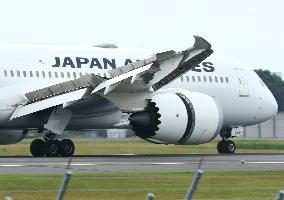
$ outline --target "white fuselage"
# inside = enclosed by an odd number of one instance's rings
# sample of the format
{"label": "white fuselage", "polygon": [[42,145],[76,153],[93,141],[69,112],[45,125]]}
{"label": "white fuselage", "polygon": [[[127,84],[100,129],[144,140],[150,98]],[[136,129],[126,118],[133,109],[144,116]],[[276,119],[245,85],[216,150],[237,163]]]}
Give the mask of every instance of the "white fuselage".
{"label": "white fuselage", "polygon": [[[39,128],[41,123],[36,114],[30,116],[25,120],[21,119],[13,121],[9,121],[11,115],[24,98],[24,94],[28,92],[69,80],[78,78],[83,75],[92,73],[104,77],[108,77],[108,71],[116,67],[122,66],[140,59],[147,58],[158,51],[148,50],[126,49],[107,49],[92,47],[74,47],[11,45],[1,45],[0,51],[0,129],[19,128]],[[198,66],[166,86],[161,90],[166,90],[172,88],[181,88],[213,96],[220,105],[224,118],[223,127],[232,127],[252,125],[265,121],[272,117],[277,111],[277,104],[273,96],[269,90],[257,75],[251,70],[238,65],[231,61],[213,54]],[[94,113],[90,114],[92,117],[80,114],[73,113],[73,117],[68,127],[70,129],[84,129],[111,128],[113,124],[118,122],[121,114],[117,108],[106,103],[100,103],[93,102]],[[99,109],[100,105],[106,109]]]}

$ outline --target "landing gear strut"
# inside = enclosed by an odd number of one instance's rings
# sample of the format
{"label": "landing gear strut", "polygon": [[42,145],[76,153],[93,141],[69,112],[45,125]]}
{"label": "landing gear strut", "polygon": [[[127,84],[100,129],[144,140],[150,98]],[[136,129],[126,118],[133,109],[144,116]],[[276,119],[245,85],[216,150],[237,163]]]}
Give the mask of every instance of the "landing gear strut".
{"label": "landing gear strut", "polygon": [[51,157],[56,157],[60,156],[67,157],[73,156],[75,150],[75,146],[72,140],[68,139],[64,139],[61,141],[55,139],[56,135],[51,133],[49,133],[44,136],[44,140],[40,139],[37,139],[33,140],[30,146],[30,151],[33,156],[38,157],[44,157],[42,156]]}

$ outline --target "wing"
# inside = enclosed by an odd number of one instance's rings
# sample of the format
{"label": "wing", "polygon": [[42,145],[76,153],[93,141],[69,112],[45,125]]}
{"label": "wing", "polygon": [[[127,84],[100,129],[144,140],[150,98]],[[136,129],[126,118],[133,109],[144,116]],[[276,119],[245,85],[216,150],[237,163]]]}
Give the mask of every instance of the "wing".
{"label": "wing", "polygon": [[180,52],[170,51],[155,54],[150,58],[135,62],[110,71],[109,72],[111,79],[105,81],[96,87],[93,92],[97,92],[103,90],[105,95],[110,92],[139,92],[147,90],[155,91],[166,85],[174,80],[178,77],[190,70],[193,66],[197,65],[213,53],[211,46],[206,40],[198,36],[194,36],[195,38],[195,42],[193,47]]}
{"label": "wing", "polygon": [[[211,46],[206,40],[196,35],[193,47],[180,52],[170,51],[158,53],[149,58],[129,64],[113,70],[109,71],[109,79],[102,78],[93,74],[86,75],[74,80],[64,82],[34,91],[25,94],[26,102],[18,106],[18,107],[11,116],[10,120],[52,107],[60,105],[67,106],[81,99],[87,94],[94,93],[102,98],[106,98],[115,103],[118,104],[129,96],[124,94],[138,94],[135,99],[146,99],[147,94],[149,94],[157,90],[171,82],[188,71],[194,66],[201,62],[213,53]],[[123,110],[122,106],[117,106]],[[131,108],[132,110],[136,108]]]}

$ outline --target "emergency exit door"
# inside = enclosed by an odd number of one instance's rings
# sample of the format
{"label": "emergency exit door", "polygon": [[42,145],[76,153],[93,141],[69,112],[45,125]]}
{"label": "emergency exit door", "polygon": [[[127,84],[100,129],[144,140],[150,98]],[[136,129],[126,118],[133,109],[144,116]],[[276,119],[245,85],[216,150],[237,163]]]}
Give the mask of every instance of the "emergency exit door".
{"label": "emergency exit door", "polygon": [[238,79],[239,91],[239,96],[242,97],[249,97],[249,86],[247,76],[244,69],[235,69],[236,74]]}

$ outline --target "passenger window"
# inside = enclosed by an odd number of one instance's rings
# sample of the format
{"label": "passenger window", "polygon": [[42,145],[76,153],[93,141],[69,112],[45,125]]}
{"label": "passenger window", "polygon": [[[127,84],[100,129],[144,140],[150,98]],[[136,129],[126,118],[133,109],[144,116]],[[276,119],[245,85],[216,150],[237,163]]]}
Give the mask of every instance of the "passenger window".
{"label": "passenger window", "polygon": [[39,78],[39,73],[40,72],[36,71],[36,77]]}
{"label": "passenger window", "polygon": [[229,80],[227,76],[225,79],[228,84]]}
{"label": "passenger window", "polygon": [[220,77],[220,80],[222,84],[223,82],[223,77]]}
{"label": "passenger window", "polygon": [[73,74],[74,79],[76,79],[76,73],[74,71]]}
{"label": "passenger window", "polygon": [[52,73],[50,71],[48,72],[49,78],[52,78]]}
{"label": "passenger window", "polygon": [[64,78],[64,74],[65,73],[61,72],[61,78]]}
{"label": "passenger window", "polygon": [[192,76],[192,81],[195,82],[195,78],[196,77]]}
{"label": "passenger window", "polygon": [[71,73],[67,72],[67,78],[70,78],[70,74]]}
{"label": "passenger window", "polygon": [[43,78],[45,78],[45,72],[43,70],[42,73]]}
{"label": "passenger window", "polygon": [[202,77],[198,76],[198,82],[201,82],[201,78]]}
{"label": "passenger window", "polygon": [[186,81],[189,82],[189,76],[186,76]]}
{"label": "passenger window", "polygon": [[183,76],[179,77],[181,78],[181,82],[183,82]]}
{"label": "passenger window", "polygon": [[4,76],[7,77],[8,75],[7,70],[4,70]]}
{"label": "passenger window", "polygon": [[209,76],[209,80],[212,84],[212,78],[213,77]]}
{"label": "passenger window", "polygon": [[10,73],[11,77],[14,77],[14,73],[11,69]]}
{"label": "passenger window", "polygon": [[55,78],[58,78],[58,74],[59,73],[55,72]]}
{"label": "passenger window", "polygon": [[23,76],[26,77],[27,77],[27,75],[26,71],[23,71]]}
{"label": "passenger window", "polygon": [[203,77],[204,82],[208,81],[206,80],[206,76],[203,76]]}
{"label": "passenger window", "polygon": [[17,77],[20,77],[20,72],[21,71],[17,70]]}
{"label": "passenger window", "polygon": [[215,75],[215,82],[218,83],[218,79]]}
{"label": "passenger window", "polygon": [[30,77],[33,77],[33,73],[34,72],[30,71]]}

